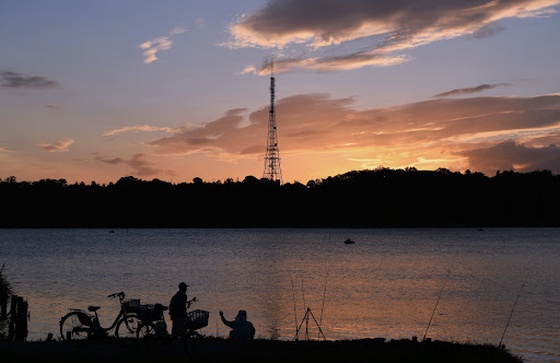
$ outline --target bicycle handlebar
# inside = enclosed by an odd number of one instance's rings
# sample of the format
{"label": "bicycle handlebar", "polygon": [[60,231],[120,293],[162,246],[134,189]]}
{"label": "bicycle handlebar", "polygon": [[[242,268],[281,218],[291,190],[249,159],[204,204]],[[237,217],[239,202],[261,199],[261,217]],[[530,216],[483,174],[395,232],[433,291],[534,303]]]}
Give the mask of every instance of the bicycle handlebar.
{"label": "bicycle handlebar", "polygon": [[121,291],[121,292],[114,293],[107,296],[109,298],[113,298],[118,296],[121,299],[123,299],[125,295],[125,293]]}
{"label": "bicycle handlebar", "polygon": [[189,306],[191,306],[193,302],[196,302],[196,297],[193,297],[191,300],[187,301],[187,309],[191,307]]}

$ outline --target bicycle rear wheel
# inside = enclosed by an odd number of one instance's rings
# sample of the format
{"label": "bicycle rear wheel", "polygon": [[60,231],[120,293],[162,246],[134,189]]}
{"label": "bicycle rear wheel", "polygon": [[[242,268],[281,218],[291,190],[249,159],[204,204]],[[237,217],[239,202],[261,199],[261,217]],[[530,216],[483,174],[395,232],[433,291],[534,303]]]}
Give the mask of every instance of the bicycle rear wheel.
{"label": "bicycle rear wheel", "polygon": [[135,338],[140,322],[136,314],[127,314],[120,319],[115,329],[115,334],[116,338]]}
{"label": "bicycle rear wheel", "polygon": [[140,322],[136,334],[138,346],[141,347],[151,346],[155,344],[160,341],[164,341],[167,337],[166,334],[159,332],[155,323],[151,322]]}
{"label": "bicycle rear wheel", "polygon": [[156,329],[154,324],[150,322],[147,323],[141,322],[138,327],[137,330],[136,335],[138,339],[144,340],[144,339],[148,340],[152,340],[156,338],[157,336]]}
{"label": "bicycle rear wheel", "polygon": [[83,340],[88,338],[91,336],[92,330],[89,316],[83,312],[70,312],[61,318],[59,325],[60,325],[60,333],[62,340]]}

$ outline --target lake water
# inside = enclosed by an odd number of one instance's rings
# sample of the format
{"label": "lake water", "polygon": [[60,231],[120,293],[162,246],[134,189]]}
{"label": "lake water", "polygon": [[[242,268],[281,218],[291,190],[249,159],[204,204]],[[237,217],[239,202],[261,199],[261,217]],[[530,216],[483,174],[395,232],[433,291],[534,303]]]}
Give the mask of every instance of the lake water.
{"label": "lake water", "polygon": [[[4,274],[18,295],[23,296],[29,303],[30,315],[28,340],[44,340],[49,332],[58,337],[58,320],[71,308],[84,308],[90,305],[100,305],[101,325],[109,325],[118,310],[118,301],[106,296],[123,290],[129,298],[140,298],[142,303],[168,303],[179,282],[185,280],[190,286],[187,295],[198,297],[194,307],[210,311],[210,324],[201,332],[215,336],[226,336],[229,330],[219,321],[218,310],[224,310],[226,318],[233,319],[238,309],[245,309],[257,330],[257,337],[291,340],[299,329],[299,339],[319,337],[318,324],[327,339],[383,338],[392,339],[417,337],[466,342],[498,344],[501,340],[512,353],[522,356],[526,362],[560,362],[560,228],[530,229],[148,229],[117,229],[112,233],[104,229],[0,229],[0,265],[5,264]],[[346,238],[352,238],[356,244],[343,244]],[[310,318],[306,325],[305,312]]]}

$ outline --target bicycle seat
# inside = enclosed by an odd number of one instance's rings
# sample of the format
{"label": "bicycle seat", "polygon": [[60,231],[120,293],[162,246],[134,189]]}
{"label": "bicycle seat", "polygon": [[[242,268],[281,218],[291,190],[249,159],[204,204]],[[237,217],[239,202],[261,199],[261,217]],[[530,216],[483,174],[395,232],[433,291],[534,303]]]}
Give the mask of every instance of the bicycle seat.
{"label": "bicycle seat", "polygon": [[100,309],[102,307],[98,306],[88,306],[88,311],[93,312],[94,312]]}

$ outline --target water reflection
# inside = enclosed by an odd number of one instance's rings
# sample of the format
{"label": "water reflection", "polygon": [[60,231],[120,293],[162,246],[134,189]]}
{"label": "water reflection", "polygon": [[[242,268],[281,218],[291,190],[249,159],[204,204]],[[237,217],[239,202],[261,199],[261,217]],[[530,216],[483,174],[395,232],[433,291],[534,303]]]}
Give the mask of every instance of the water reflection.
{"label": "water reflection", "polygon": [[[120,290],[145,303],[168,303],[179,281],[190,283],[189,294],[198,298],[195,307],[210,311],[210,325],[203,330],[206,334],[226,336],[228,331],[219,322],[218,310],[224,310],[226,316],[234,316],[239,309],[247,310],[257,330],[257,337],[292,339],[308,307],[320,322],[327,339],[375,337],[396,338],[423,337],[438,297],[440,301],[429,329],[429,336],[436,339],[498,343],[523,279],[529,273],[529,277],[504,340],[507,345],[523,352],[560,357],[559,321],[550,318],[560,315],[560,234],[554,229],[520,230],[502,230],[486,229],[482,232],[467,229],[419,230],[280,230],[117,230],[110,234],[105,230],[0,230],[0,249],[7,265],[7,275],[18,293],[29,301],[31,314],[29,339],[44,339],[49,332],[56,333],[58,320],[71,307],[102,306],[100,312],[102,321],[116,315],[119,307],[105,297]],[[349,245],[343,243],[350,236],[357,243]]]}

